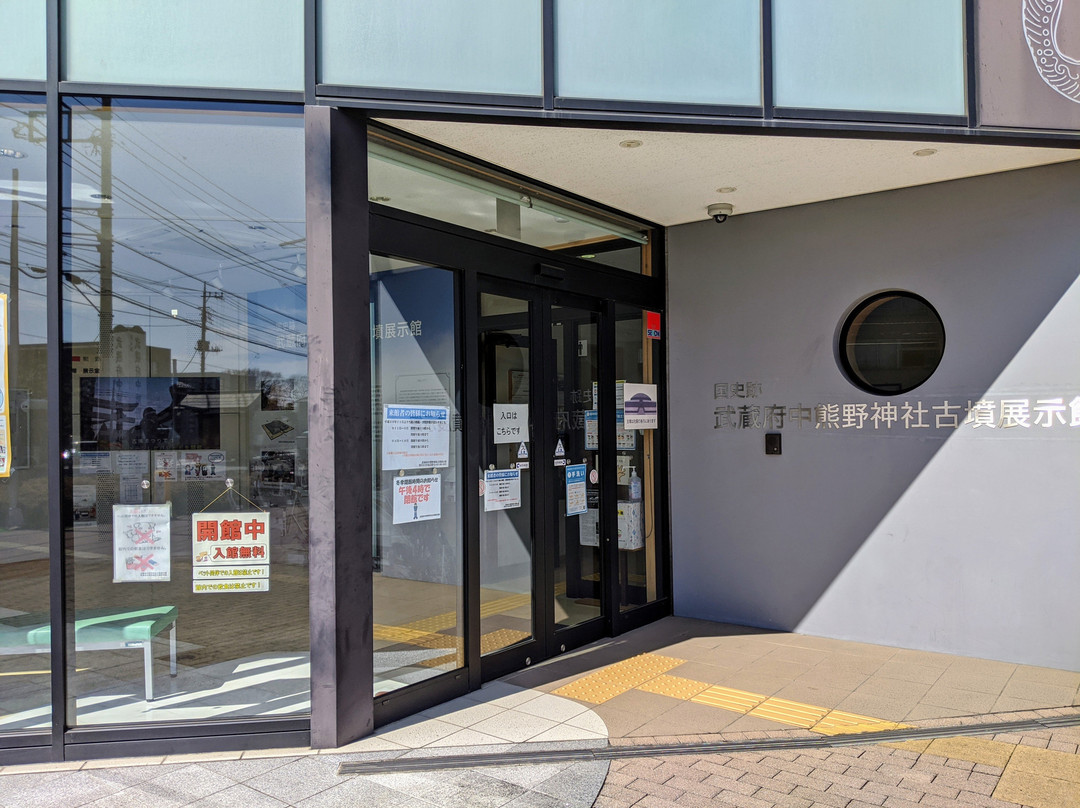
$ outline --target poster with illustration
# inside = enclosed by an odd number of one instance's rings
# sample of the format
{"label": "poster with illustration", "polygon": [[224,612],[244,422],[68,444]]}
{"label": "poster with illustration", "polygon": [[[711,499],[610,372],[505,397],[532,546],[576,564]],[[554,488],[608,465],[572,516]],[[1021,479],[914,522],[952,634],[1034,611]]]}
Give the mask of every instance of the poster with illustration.
{"label": "poster with illustration", "polygon": [[114,564],[113,583],[170,581],[171,526],[171,503],[143,505],[113,505],[113,558]]}

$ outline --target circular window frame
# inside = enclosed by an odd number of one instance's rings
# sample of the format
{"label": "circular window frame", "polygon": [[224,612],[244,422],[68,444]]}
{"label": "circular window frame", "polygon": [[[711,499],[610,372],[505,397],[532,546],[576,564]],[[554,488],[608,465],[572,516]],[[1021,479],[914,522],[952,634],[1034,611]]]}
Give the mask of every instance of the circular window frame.
{"label": "circular window frame", "polygon": [[[925,297],[903,289],[892,289],[875,293],[863,298],[854,304],[843,318],[837,335],[836,346],[838,363],[846,380],[861,390],[879,396],[896,396],[905,394],[920,387],[933,377],[940,365],[945,353],[947,339],[943,320],[937,310]],[[881,301],[893,298],[903,298],[917,302],[924,306],[936,320],[941,330],[941,347],[935,363],[928,368],[921,380],[912,385],[894,390],[879,387],[865,380],[848,359],[848,340],[857,321],[870,308]]]}

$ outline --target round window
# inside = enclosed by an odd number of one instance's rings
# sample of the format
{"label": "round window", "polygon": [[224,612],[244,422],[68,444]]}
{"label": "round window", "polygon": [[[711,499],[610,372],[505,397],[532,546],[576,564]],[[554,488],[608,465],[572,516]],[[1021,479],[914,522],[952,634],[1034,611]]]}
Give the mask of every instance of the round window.
{"label": "round window", "polygon": [[935,371],[943,356],[945,340],[943,324],[935,309],[923,298],[909,292],[891,291],[874,295],[858,304],[843,323],[839,338],[839,355],[844,372],[852,383],[866,391],[886,395],[903,394],[923,384]]}

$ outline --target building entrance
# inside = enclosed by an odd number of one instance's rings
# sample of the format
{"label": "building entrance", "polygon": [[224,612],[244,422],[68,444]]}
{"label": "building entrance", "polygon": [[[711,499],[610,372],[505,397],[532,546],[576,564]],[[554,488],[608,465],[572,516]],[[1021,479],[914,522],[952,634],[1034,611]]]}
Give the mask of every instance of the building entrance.
{"label": "building entrance", "polygon": [[373,617],[376,724],[381,724],[500,676],[659,617],[669,611],[660,478],[662,416],[644,429],[627,428],[625,385],[645,385],[659,401],[660,340],[647,337],[647,312],[662,300],[658,279],[480,234],[404,212],[374,205],[370,222],[373,434]]}
{"label": "building entrance", "polygon": [[600,385],[602,312],[599,301],[485,278],[480,283],[479,311],[480,405],[483,511],[479,520],[480,620],[483,678],[489,679],[602,635],[609,609],[605,596],[606,577],[600,529],[603,465],[596,402]]}

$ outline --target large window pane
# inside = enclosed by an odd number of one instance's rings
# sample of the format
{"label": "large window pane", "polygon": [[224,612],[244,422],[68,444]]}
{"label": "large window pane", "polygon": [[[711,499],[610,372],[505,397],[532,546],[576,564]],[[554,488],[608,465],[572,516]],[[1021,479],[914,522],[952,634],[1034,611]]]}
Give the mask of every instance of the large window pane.
{"label": "large window pane", "polygon": [[42,0],[0,0],[0,79],[29,80],[46,80],[46,2]]}
{"label": "large window pane", "polygon": [[454,276],[451,271],[373,255],[371,290],[373,438],[373,533],[374,695],[391,691],[464,666],[463,611],[462,450]]}
{"label": "large window pane", "polygon": [[784,107],[957,115],[965,113],[964,3],[959,0],[814,0],[774,0],[775,104]]}
{"label": "large window pane", "polygon": [[0,731],[48,726],[51,719],[50,704],[48,510],[47,448],[48,422],[46,358],[46,156],[44,106],[32,99],[0,94],[0,296],[0,312],[6,319],[7,350],[0,354],[7,368],[0,370],[0,413],[6,416],[7,428],[0,422],[0,444],[6,444],[10,467],[7,476],[0,471],[0,619]]}
{"label": "large window pane", "polygon": [[72,428],[74,614],[69,616],[77,651],[69,674],[77,724],[286,715],[309,710],[306,277],[304,243],[303,129],[301,115],[250,108],[104,104],[95,98],[69,101],[70,135],[65,145],[64,293],[65,341],[71,352]]}
{"label": "large window pane", "polygon": [[541,71],[541,2],[537,0],[441,0],[436,3],[419,0],[321,0],[319,21],[320,82],[371,87],[539,96],[542,92]]}
{"label": "large window pane", "polygon": [[64,0],[65,79],[77,81],[279,90],[303,89],[303,0],[188,0],[172,3],[137,0]]}
{"label": "large window pane", "polygon": [[562,97],[756,106],[761,104],[761,21],[760,0],[730,0],[721,4],[710,0],[681,0],[676,6],[654,0],[557,0],[556,15],[557,92]]}

